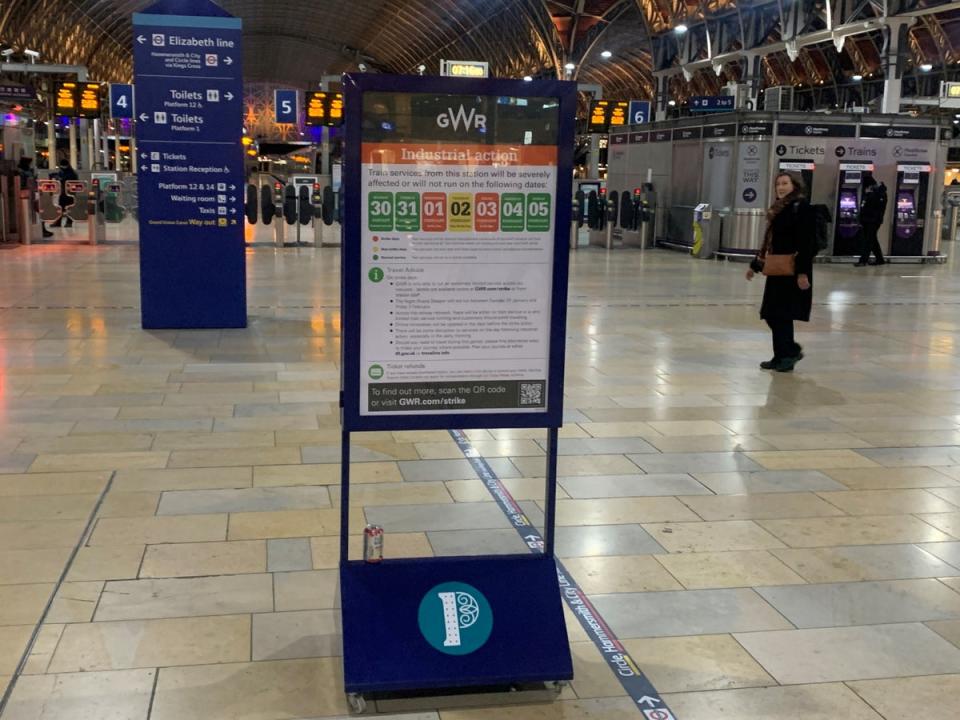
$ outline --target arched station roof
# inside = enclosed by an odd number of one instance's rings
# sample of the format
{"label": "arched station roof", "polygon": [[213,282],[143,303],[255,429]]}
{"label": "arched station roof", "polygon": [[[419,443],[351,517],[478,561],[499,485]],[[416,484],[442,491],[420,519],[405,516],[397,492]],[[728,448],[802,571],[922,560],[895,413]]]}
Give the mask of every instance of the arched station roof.
{"label": "arched station roof", "polygon": [[[440,59],[482,59],[490,62],[493,76],[569,77],[601,85],[607,98],[651,97],[657,72],[676,72],[671,85],[675,95],[712,94],[744,73],[743,51],[761,49],[763,85],[837,86],[853,75],[881,79],[889,22],[904,19],[902,65],[907,75],[925,63],[935,66],[929,82],[957,75],[960,58],[960,2],[943,0],[363,0],[304,3],[300,0],[221,0],[222,9],[244,20],[246,81],[314,87],[321,77],[366,65],[375,72],[414,73],[423,64],[429,73],[437,73]],[[87,65],[92,80],[128,81],[132,73],[132,13],[145,9],[152,0],[7,0],[0,8],[0,42],[21,50],[27,47],[41,51],[43,61]],[[690,28],[682,37],[672,31],[681,22]],[[794,53],[787,53],[786,41],[799,41]],[[693,71],[682,75],[677,70],[692,62]]]}

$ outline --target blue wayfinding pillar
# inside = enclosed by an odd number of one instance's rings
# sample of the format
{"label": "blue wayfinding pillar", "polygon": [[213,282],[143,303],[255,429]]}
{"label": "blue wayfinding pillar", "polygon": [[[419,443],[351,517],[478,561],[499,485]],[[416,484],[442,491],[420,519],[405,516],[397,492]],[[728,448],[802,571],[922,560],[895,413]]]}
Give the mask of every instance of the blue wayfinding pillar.
{"label": "blue wayfinding pillar", "polygon": [[247,325],[243,223],[242,82],[241,22],[206,0],[164,0],[133,16],[138,165],[142,324],[144,328],[233,328]]}

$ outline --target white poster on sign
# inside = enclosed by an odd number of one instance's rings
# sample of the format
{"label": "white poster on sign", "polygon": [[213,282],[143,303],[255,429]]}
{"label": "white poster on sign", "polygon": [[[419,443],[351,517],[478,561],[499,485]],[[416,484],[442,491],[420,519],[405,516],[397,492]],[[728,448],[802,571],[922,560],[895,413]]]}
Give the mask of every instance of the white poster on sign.
{"label": "white poster on sign", "polygon": [[360,415],[447,413],[545,412],[549,379],[551,310],[557,174],[556,105],[547,99],[389,93],[368,93],[364,99],[364,130],[361,148],[362,227],[360,371]]}

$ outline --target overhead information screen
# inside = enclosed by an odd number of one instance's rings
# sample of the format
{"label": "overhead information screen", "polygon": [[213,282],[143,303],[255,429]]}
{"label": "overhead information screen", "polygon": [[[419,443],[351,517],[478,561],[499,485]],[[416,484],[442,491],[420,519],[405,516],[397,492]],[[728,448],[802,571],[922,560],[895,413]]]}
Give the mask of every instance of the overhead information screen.
{"label": "overhead information screen", "polygon": [[56,85],[55,106],[56,114],[71,117],[76,117],[78,113],[77,83],[73,82],[61,82]]}
{"label": "overhead information screen", "polygon": [[318,126],[337,126],[343,123],[343,97],[342,93],[318,91],[308,91],[305,96],[306,104],[306,112],[305,121],[307,125]]}
{"label": "overhead information screen", "polygon": [[611,101],[602,100],[591,103],[588,127],[588,133],[606,133],[612,127],[620,127],[628,124],[629,110],[629,101]]}
{"label": "overhead information screen", "polygon": [[91,119],[99,118],[101,114],[101,91],[100,84],[95,82],[79,83],[78,89],[79,103],[79,117]]}

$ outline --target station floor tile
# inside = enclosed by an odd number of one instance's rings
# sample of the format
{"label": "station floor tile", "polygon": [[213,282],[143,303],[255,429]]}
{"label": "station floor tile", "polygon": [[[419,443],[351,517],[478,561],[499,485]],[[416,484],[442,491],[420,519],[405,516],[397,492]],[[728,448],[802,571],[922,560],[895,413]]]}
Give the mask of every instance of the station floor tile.
{"label": "station floor tile", "polygon": [[838,716],[853,720],[885,720],[871,706],[841,682],[787,687],[774,687],[674,694],[669,694],[665,698],[676,717],[686,720],[737,720],[743,718],[762,718],[766,720],[793,720],[801,716],[810,720],[832,720]]}
{"label": "station floor tile", "polygon": [[[741,268],[660,252],[608,254],[586,249],[572,255],[564,424],[560,432],[557,556],[682,720],[833,718],[949,717],[960,671],[960,371],[956,265],[877,269],[855,276],[844,266],[818,265],[813,323],[797,326],[808,355],[791,375],[761,372],[755,364],[769,356],[769,333],[755,315],[763,284],[743,284]],[[139,326],[136,247],[40,246],[6,251],[0,270],[0,651],[0,689],[13,677],[38,623],[39,630],[2,720],[220,720],[341,720],[349,715],[341,685],[338,570],[339,548],[339,250],[250,250],[250,326],[242,331],[142,331]],[[350,558],[360,559],[365,522],[384,525],[386,558],[529,551],[447,430],[353,433]],[[563,609],[578,677],[553,703],[411,710],[384,703],[390,720],[616,720],[639,715],[572,612]],[[473,450],[491,466],[534,524],[543,525],[546,432],[542,429],[466,429]],[[919,295],[913,274],[936,278]],[[118,309],[97,307],[107,291]]]}
{"label": "station floor tile", "polygon": [[960,650],[921,623],[743,633],[736,634],[735,638],[780,684],[789,685],[910,676],[944,674],[960,672]]}

